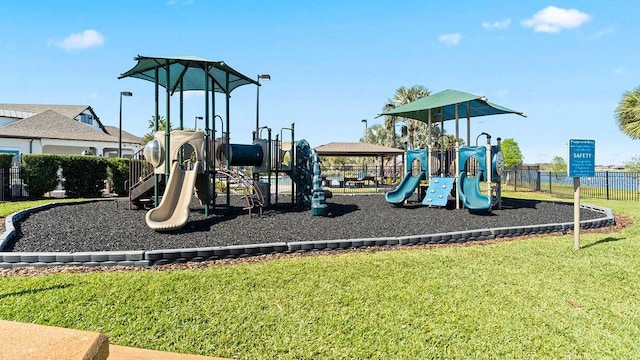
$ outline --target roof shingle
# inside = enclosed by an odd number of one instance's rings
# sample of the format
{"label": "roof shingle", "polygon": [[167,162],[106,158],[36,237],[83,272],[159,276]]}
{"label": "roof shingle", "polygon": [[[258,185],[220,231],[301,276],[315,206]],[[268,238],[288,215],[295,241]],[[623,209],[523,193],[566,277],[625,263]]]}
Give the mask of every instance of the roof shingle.
{"label": "roof shingle", "polygon": [[62,139],[69,140],[104,141],[113,142],[118,140],[118,136],[113,136],[103,132],[96,130],[69,117],[63,115],[52,110],[47,110],[42,113],[17,121],[5,126],[0,127],[0,137],[40,138]]}

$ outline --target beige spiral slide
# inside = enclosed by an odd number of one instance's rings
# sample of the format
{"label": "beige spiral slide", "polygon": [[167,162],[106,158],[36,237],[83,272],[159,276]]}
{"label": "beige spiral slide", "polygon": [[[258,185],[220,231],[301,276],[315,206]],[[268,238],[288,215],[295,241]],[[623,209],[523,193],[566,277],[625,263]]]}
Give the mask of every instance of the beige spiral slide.
{"label": "beige spiral slide", "polygon": [[161,201],[158,207],[148,211],[146,215],[146,222],[149,227],[156,231],[167,231],[182,228],[188,220],[189,214],[189,209],[200,164],[200,161],[195,161],[192,166],[188,159],[185,163],[184,169],[179,166],[179,162],[173,161],[171,172]]}

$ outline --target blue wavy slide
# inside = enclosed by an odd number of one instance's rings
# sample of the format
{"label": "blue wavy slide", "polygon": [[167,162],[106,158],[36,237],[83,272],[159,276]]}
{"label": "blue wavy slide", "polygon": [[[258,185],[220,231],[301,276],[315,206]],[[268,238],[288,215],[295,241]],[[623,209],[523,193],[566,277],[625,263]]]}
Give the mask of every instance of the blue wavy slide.
{"label": "blue wavy slide", "polygon": [[468,177],[466,171],[462,171],[459,173],[458,184],[458,188],[459,196],[465,207],[470,210],[491,210],[492,201],[491,197],[481,193],[480,188],[480,181],[481,177],[480,174],[471,178]]}
{"label": "blue wavy slide", "polygon": [[417,176],[413,176],[409,174],[403,178],[401,182],[395,189],[390,191],[385,194],[385,198],[388,203],[397,205],[402,203],[410,197],[414,192],[420,181],[426,178],[426,171],[421,171]]}

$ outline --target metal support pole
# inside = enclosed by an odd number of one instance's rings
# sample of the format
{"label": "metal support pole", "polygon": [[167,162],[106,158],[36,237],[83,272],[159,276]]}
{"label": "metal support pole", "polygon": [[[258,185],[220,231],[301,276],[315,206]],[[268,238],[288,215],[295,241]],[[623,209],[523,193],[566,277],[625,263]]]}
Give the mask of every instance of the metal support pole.
{"label": "metal support pole", "polygon": [[120,93],[119,114],[119,138],[118,157],[122,158],[122,103],[122,99],[123,95],[128,97],[133,96],[133,93],[132,93],[128,91],[121,91]]}
{"label": "metal support pole", "polygon": [[296,148],[294,132],[295,134],[295,124],[293,121],[291,124],[291,140],[290,163],[290,167],[292,172],[291,191],[291,203],[294,204],[295,202],[295,181],[292,179],[295,179],[296,172],[295,167],[296,169],[295,162]]}
{"label": "metal support pole", "polygon": [[255,129],[256,133],[257,134],[259,130],[259,104],[260,84],[260,75],[257,76],[256,97],[256,125]]}
{"label": "metal support pole", "polygon": [[432,113],[431,109],[428,109],[428,122],[427,127],[428,125],[427,144],[427,167],[428,173],[426,177],[427,177],[427,181],[430,183],[433,171],[432,166],[432,159],[431,155],[432,143],[432,138],[431,134],[432,128]]}
{"label": "metal support pole", "polygon": [[440,148],[440,177],[444,177],[445,160],[445,156],[444,135],[444,107],[442,107],[440,113],[441,117],[440,122],[441,127],[440,128],[440,137],[441,141]]}
{"label": "metal support pole", "polygon": [[[209,82],[210,80],[208,76],[209,75],[210,65],[207,65],[206,69],[205,82],[205,132],[204,136],[205,146],[205,160],[204,167],[205,189],[205,216],[208,217],[209,215],[210,197],[211,199],[210,189],[209,166],[209,121],[210,117],[209,106]],[[197,127],[197,121],[198,117],[196,117],[196,126],[194,126],[194,131]],[[212,95],[215,92],[211,91]]]}
{"label": "metal support pole", "polygon": [[578,250],[580,247],[580,177],[573,177],[574,193],[574,249]]}
{"label": "metal support pole", "polygon": [[[280,151],[280,147],[281,149],[279,134],[276,134],[275,142],[276,146],[275,152],[275,156],[277,156],[275,166],[275,204],[278,204],[279,180],[279,168],[280,160],[279,162]],[[269,157],[272,158],[272,156]]]}
{"label": "metal support pole", "polygon": [[[154,93],[155,99],[155,115],[154,134],[154,138],[156,132],[159,131],[159,84],[158,80],[159,76],[159,68],[157,65],[154,70],[155,72],[155,95]],[[159,175],[154,173],[154,205],[155,207],[159,206]]]}
{"label": "metal support pole", "polygon": [[455,173],[454,175],[456,187],[455,196],[456,205],[456,209],[460,208],[459,194],[458,190],[459,182],[459,173],[460,169],[459,162],[460,161],[459,154],[459,150],[460,146],[459,141],[459,104],[455,104],[456,131],[455,150],[455,165],[454,169]]}
{"label": "metal support pole", "polygon": [[[392,114],[392,123],[393,125],[392,129],[393,133],[392,134],[393,147],[395,150],[396,146],[396,135],[395,130],[396,120],[396,116]],[[397,155],[394,155],[393,168],[392,179],[392,183],[396,182],[397,162]]]}
{"label": "metal support pole", "polygon": [[485,158],[486,163],[485,167],[486,171],[487,190],[487,194],[490,198],[492,197],[491,190],[492,175],[491,160],[491,137],[488,133],[486,136],[487,141],[486,150],[486,160]]}
{"label": "metal support pole", "polygon": [[170,107],[170,98],[171,94],[170,77],[171,79],[170,73],[169,60],[165,60],[166,82],[166,116],[165,139],[165,182],[168,183],[168,179],[170,175],[171,164],[170,139],[170,127],[171,122]]}
{"label": "metal support pole", "polygon": [[[216,117],[215,94],[215,82],[211,91],[211,112],[212,116],[211,120],[213,128],[211,132],[208,119],[206,122],[205,127],[206,137],[206,150],[209,156],[210,161],[207,161],[205,169],[205,175],[207,183],[207,189],[210,189],[212,182],[213,184],[213,195],[210,190],[207,190],[213,198],[211,202],[214,210],[216,205],[216,189],[215,185],[216,173],[215,144],[216,136],[215,122]],[[211,179],[211,174],[210,170],[212,165],[213,171],[213,182]],[[211,145],[213,145],[213,150],[211,146]]]}
{"label": "metal support pole", "polygon": [[122,100],[123,92],[120,92],[119,112],[119,140],[118,157],[122,159]]}
{"label": "metal support pole", "polygon": [[[226,127],[225,142],[226,140],[225,149],[225,157],[226,161],[225,168],[228,172],[230,169],[230,161],[229,157],[230,153],[230,122],[229,118],[230,114],[230,103],[229,84],[230,80],[229,78],[229,74],[227,71],[225,79],[226,110]],[[228,178],[227,177],[226,195],[227,207],[230,207],[230,190]]]}

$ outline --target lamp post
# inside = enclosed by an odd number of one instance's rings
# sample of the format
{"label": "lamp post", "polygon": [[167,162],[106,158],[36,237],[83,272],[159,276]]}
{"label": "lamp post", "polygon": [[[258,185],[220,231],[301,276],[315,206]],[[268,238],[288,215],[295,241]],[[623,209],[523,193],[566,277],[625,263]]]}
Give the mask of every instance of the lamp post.
{"label": "lamp post", "polygon": [[122,155],[122,97],[125,96],[129,97],[133,96],[133,93],[128,91],[121,91],[120,93],[120,97],[119,118],[119,148],[118,155],[121,159]]}
{"label": "lamp post", "polygon": [[194,130],[197,130],[197,121],[199,120],[203,120],[203,117],[201,116],[196,116],[194,122]]}
{"label": "lamp post", "polygon": [[258,85],[257,85],[256,106],[256,130],[255,128],[256,134],[256,140],[258,136],[259,126],[259,106],[260,80],[270,81],[272,77],[268,74],[261,74],[257,76],[257,81]]}
{"label": "lamp post", "polygon": [[365,124],[365,134],[366,136],[366,132],[368,127],[368,120],[366,119],[362,119],[361,122]]}
{"label": "lamp post", "polygon": [[[393,115],[391,116],[392,122],[392,138],[393,148],[396,148],[396,134],[395,129],[396,121],[396,117],[397,116]],[[397,157],[395,154],[393,160],[393,172],[392,181],[395,182],[396,176],[397,161]],[[385,106],[387,110],[395,109],[395,105],[391,103],[390,103]]]}

